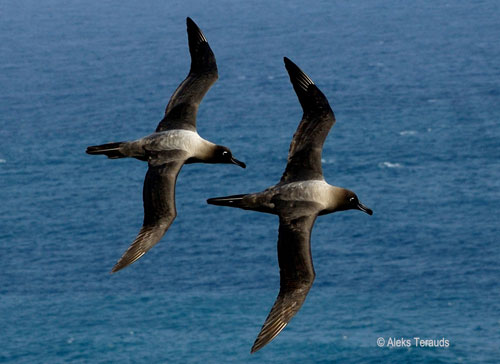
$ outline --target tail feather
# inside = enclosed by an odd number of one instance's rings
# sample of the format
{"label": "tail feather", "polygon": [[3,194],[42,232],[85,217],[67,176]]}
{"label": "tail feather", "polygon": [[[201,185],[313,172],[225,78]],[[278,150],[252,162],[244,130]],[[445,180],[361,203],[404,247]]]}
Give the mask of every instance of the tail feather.
{"label": "tail feather", "polygon": [[276,214],[277,212],[274,207],[274,204],[268,201],[269,197],[270,196],[262,193],[251,193],[247,194],[243,194],[212,198],[208,199],[206,203],[214,205],[233,207],[248,210],[256,211],[265,213]]}
{"label": "tail feather", "polygon": [[220,206],[226,206],[243,208],[247,207],[245,206],[244,197],[248,195],[246,194],[242,194],[238,195],[235,195],[223,197],[209,198],[206,203]]}
{"label": "tail feather", "polygon": [[112,159],[123,158],[127,156],[121,152],[121,147],[122,145],[126,143],[122,142],[115,142],[113,143],[109,143],[101,145],[87,147],[86,153],[93,155],[105,155],[109,158]]}

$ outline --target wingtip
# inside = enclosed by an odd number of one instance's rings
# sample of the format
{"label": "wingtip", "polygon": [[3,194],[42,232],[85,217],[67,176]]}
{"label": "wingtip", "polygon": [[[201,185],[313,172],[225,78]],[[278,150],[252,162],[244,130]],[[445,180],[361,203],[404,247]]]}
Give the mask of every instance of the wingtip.
{"label": "wingtip", "polygon": [[112,274],[113,274],[119,271],[129,265],[130,264],[124,265],[122,264],[121,259],[113,266],[113,267],[109,273]]}
{"label": "wingtip", "polygon": [[250,351],[250,354],[253,354],[263,348],[267,343],[265,344],[257,342],[260,340],[257,338],[254,343]]}
{"label": "wingtip", "polygon": [[270,338],[263,339],[259,337],[256,339],[251,349],[250,353],[252,354],[260,350],[272,341],[282,330],[282,328],[276,335]]}
{"label": "wingtip", "polygon": [[314,83],[310,77],[300,68],[296,64],[286,57],[284,57],[285,68],[286,68],[289,75],[291,81],[293,85],[303,89],[307,90],[310,85],[314,85]]}
{"label": "wingtip", "polygon": [[250,351],[250,354],[253,354],[261,349],[266,345],[264,344],[263,346],[262,343],[259,343],[259,339],[257,338],[254,342]]}
{"label": "wingtip", "polygon": [[200,30],[196,23],[191,19],[193,18],[187,17],[186,20],[187,31],[189,32],[191,31],[200,32]]}
{"label": "wingtip", "polygon": [[113,274],[124,268],[125,266],[120,267],[119,264],[119,262],[117,262],[113,267],[109,273],[112,274]]}
{"label": "wingtip", "polygon": [[193,18],[187,17],[186,20],[186,24],[188,27],[192,26],[196,26],[196,23],[191,19]]}
{"label": "wingtip", "polygon": [[292,61],[289,58],[285,57],[283,58],[284,62],[286,68],[289,73],[293,71],[298,72],[296,71],[301,71],[299,67]]}
{"label": "wingtip", "polygon": [[138,260],[139,259],[147,252],[143,251],[139,251],[141,252],[127,250],[124,254],[113,267],[110,273],[112,274],[117,272],[127,267]]}
{"label": "wingtip", "polygon": [[196,39],[200,42],[208,42],[205,36],[197,24],[189,17],[186,17],[186,22],[188,34],[192,34],[194,37],[194,39]]}
{"label": "wingtip", "polygon": [[[278,324],[274,323],[272,326],[265,328],[267,323],[267,319],[263,327],[260,332],[255,341],[251,349],[251,354],[255,353],[267,345],[277,337],[281,333],[288,323],[282,322]],[[266,333],[263,336],[263,331],[267,331],[270,329],[273,331]]]}

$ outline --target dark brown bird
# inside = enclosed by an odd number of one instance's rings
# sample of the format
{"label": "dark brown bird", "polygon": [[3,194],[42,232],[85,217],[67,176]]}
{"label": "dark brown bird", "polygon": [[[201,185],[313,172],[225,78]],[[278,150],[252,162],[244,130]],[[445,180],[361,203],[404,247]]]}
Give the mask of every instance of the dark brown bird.
{"label": "dark brown bird", "polygon": [[330,185],[324,181],[321,163],[322,148],[327,135],[335,121],[334,114],[325,96],[307,75],[287,58],[283,58],[292,84],[303,110],[303,117],[291,142],[286,169],[279,183],[261,192],[208,199],[209,204],[234,207],[279,215],[278,257],[280,272],[280,292],[251,350],[252,353],[262,348],[279,334],[301,307],[313,283],[315,276],[311,255],[310,242],[312,228],[317,216],[350,209],[358,209],[372,216],[372,210],[362,204],[354,192],[346,189]]}
{"label": "dark brown bird", "polygon": [[163,118],[153,134],[134,141],[111,143],[95,146],[89,146],[86,151],[89,154],[103,154],[112,159],[130,157],[148,162],[149,167],[145,177],[143,192],[144,214],[143,226],[134,241],[112,269],[115,272],[135,262],[154,246],[164,235],[177,215],[175,204],[175,185],[178,174],[184,164],[195,163],[216,163],[235,164],[245,169],[245,164],[235,158],[227,147],[217,145],[200,137],[196,129],[196,117],[199,106],[204,96],[218,78],[218,72],[215,57],[203,33],[191,19],[187,17],[187,29],[191,63],[190,72],[171,97]]}

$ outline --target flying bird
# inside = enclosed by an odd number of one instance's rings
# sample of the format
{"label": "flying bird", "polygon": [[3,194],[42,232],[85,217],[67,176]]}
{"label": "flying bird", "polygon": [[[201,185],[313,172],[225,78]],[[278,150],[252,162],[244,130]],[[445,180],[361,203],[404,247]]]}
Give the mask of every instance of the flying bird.
{"label": "flying bird", "polygon": [[286,168],[279,183],[260,192],[207,199],[209,204],[233,207],[273,214],[279,217],[278,257],[280,272],[280,292],[251,350],[252,354],[267,344],[281,332],[301,307],[313,283],[315,276],[311,255],[310,240],[312,227],[318,216],[344,210],[358,209],[372,216],[373,211],[361,203],[355,193],[347,189],[330,185],[324,180],[321,163],[322,148],[327,135],[336,120],[326,97],[306,74],[285,56],[284,62],[292,84],[303,110],[303,117],[293,138],[290,146]]}
{"label": "flying bird", "polygon": [[204,35],[191,18],[186,19],[191,63],[189,74],[172,95],[166,108],[164,116],[158,125],[154,133],[134,141],[117,142],[88,147],[86,153],[94,155],[102,154],[112,159],[129,157],[148,162],[148,168],[145,178],[143,190],[144,219],[142,228],[128,249],[112,269],[112,273],[120,270],[136,261],[159,242],[174,220],[177,214],[175,204],[175,186],[177,177],[183,165],[191,163],[217,163],[234,164],[246,168],[244,163],[234,158],[229,148],[215,144],[200,137],[196,128],[196,117],[199,106],[204,96],[218,78],[218,72],[215,57]]}

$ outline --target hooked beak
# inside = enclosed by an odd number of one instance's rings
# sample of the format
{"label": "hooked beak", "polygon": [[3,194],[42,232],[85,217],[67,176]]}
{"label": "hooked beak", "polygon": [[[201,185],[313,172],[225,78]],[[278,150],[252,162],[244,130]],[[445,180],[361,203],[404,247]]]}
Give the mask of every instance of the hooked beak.
{"label": "hooked beak", "polygon": [[231,163],[239,166],[243,168],[246,168],[246,164],[244,162],[240,161],[233,157],[231,159]]}
{"label": "hooked beak", "polygon": [[371,209],[359,202],[357,206],[357,207],[359,210],[364,212],[370,215],[374,214],[373,213],[373,211]]}

